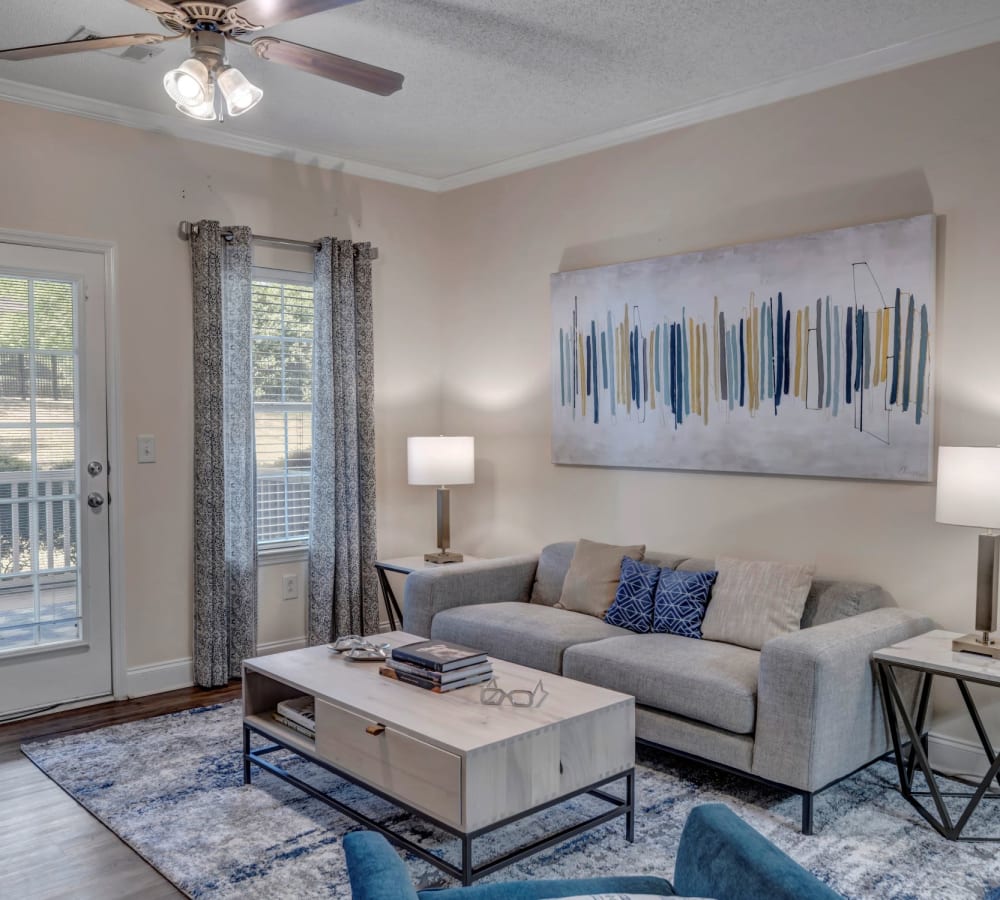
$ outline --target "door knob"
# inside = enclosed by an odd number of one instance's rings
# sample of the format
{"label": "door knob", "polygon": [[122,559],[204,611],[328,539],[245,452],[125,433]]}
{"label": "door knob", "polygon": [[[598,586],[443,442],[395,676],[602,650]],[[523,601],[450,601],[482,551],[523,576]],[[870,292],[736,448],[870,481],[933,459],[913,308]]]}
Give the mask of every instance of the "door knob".
{"label": "door knob", "polygon": [[105,501],[103,495],[98,492],[93,492],[88,495],[87,500],[88,506],[92,509],[100,509],[103,505]]}
{"label": "door knob", "polygon": [[103,466],[101,462],[97,460],[89,462],[87,469],[88,473],[93,477],[100,475],[103,470]]}

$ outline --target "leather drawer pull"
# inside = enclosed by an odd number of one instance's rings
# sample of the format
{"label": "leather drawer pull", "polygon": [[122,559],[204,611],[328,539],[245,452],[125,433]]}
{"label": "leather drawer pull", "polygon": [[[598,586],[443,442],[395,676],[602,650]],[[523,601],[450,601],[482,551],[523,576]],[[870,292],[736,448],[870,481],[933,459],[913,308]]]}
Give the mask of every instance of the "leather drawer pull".
{"label": "leather drawer pull", "polygon": [[380,724],[370,725],[371,726],[366,727],[366,731],[369,735],[376,736],[380,735],[385,732],[386,726]]}

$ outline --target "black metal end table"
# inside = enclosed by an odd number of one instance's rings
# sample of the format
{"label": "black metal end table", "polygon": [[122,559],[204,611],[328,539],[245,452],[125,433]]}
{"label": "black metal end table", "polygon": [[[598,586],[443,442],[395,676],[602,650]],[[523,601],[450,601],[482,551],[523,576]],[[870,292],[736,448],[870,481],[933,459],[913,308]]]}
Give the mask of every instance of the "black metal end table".
{"label": "black metal end table", "polygon": [[[952,651],[952,639],[961,637],[960,633],[935,630],[877,651],[873,654],[887,727],[890,732],[902,795],[936,831],[948,840],[979,841],[1000,841],[1000,836],[966,836],[963,832],[972,814],[983,799],[1000,799],[1000,793],[989,790],[995,780],[1000,786],[1000,757],[995,752],[968,684],[982,684],[1000,687],[1000,662],[988,657]],[[973,791],[943,791],[931,766],[924,737],[932,683],[937,676],[953,679],[956,683],[984,751],[990,768]],[[915,719],[910,715],[910,706],[904,699],[896,674],[896,669],[920,672]],[[968,802],[957,818],[953,818],[945,802],[946,797],[966,798]],[[929,790],[915,790],[913,786],[917,769],[924,775]],[[933,800],[934,812],[928,809],[918,798],[930,796]]]}

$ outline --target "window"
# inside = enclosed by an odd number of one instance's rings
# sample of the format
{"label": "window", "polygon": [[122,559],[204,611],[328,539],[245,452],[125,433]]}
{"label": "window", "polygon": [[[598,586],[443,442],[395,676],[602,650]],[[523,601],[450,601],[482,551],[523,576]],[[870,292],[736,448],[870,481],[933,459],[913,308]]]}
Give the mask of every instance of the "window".
{"label": "window", "polygon": [[82,612],[78,587],[77,408],[76,338],[74,325],[75,289],[73,283],[63,280],[0,273],[0,651],[79,639]]}
{"label": "window", "polygon": [[257,476],[257,539],[259,545],[306,541],[309,532],[312,427],[313,298],[312,275],[285,271],[254,269],[252,287],[254,408]]}

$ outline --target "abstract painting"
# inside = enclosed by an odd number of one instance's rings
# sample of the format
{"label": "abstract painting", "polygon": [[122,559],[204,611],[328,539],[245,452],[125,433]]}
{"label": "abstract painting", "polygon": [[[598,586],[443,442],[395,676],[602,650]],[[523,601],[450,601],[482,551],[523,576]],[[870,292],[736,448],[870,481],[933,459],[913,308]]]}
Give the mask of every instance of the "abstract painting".
{"label": "abstract painting", "polygon": [[932,355],[935,303],[935,220],[933,214],[776,240],[555,274],[551,277],[553,377],[552,457],[554,463],[915,481],[930,481],[933,440]]}

